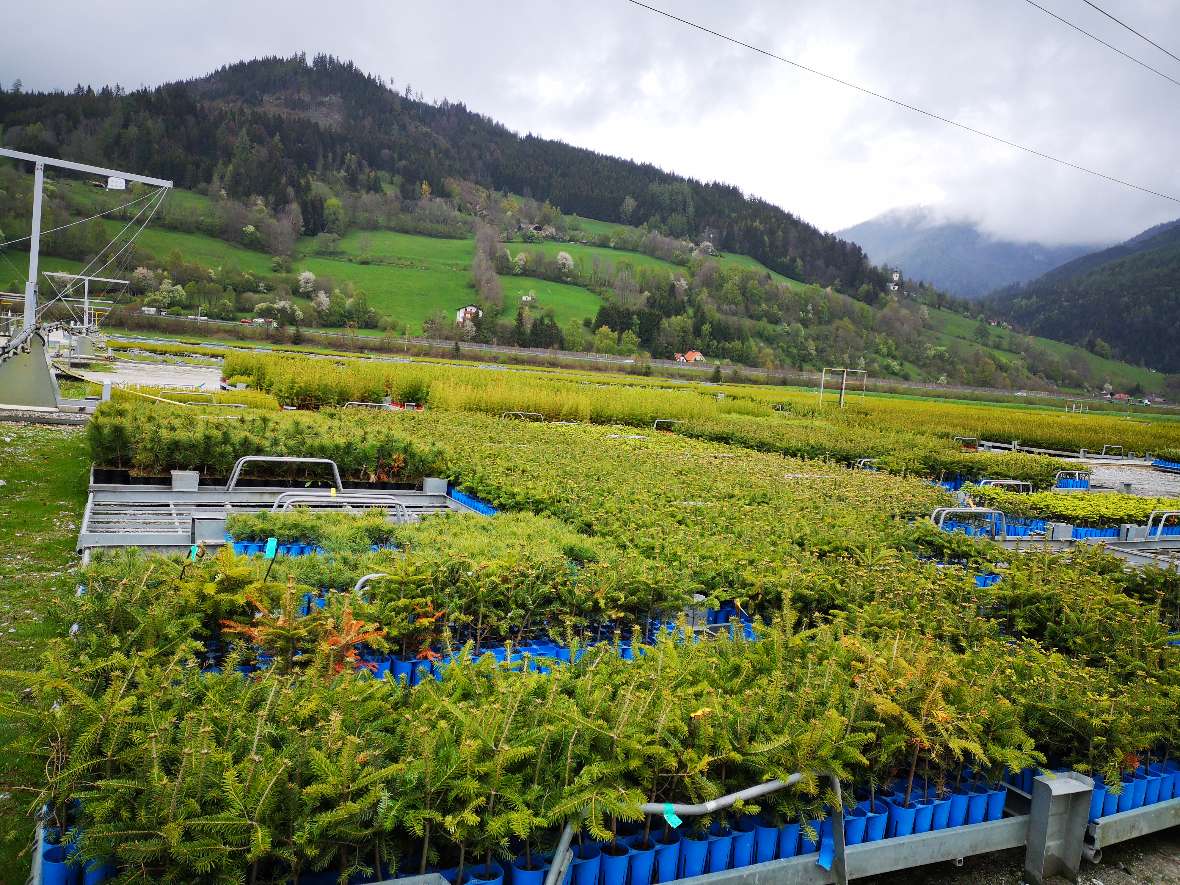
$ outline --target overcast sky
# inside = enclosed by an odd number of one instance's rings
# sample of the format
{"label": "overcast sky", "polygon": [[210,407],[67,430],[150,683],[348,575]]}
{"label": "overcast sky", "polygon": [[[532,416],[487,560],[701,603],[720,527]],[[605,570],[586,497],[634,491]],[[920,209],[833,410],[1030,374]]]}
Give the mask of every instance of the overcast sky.
{"label": "overcast sky", "polygon": [[[703,179],[726,181],[782,206],[828,231],[840,229],[892,208],[922,204],[949,216],[974,218],[994,235],[1047,242],[1113,242],[1180,215],[1180,205],[1123,188],[989,142],[679,25],[621,0],[518,0],[505,6],[491,0],[347,0],[340,2],[221,0],[181,3],[168,0],[44,0],[11,4],[0,40],[0,84],[20,77],[27,88],[72,88],[77,82],[135,87],[200,75],[228,62],[268,54],[331,52],[431,99],[457,99],[511,127],[638,160]],[[1165,193],[1180,197],[1180,88],[1058,23],[1023,0],[895,0],[889,4],[870,0],[653,0],[655,5],[859,84],[1023,144]],[[1038,0],[1041,4],[1180,81],[1180,64],[1077,0]],[[1180,56],[1180,3],[1175,0],[1101,0],[1099,4]]]}

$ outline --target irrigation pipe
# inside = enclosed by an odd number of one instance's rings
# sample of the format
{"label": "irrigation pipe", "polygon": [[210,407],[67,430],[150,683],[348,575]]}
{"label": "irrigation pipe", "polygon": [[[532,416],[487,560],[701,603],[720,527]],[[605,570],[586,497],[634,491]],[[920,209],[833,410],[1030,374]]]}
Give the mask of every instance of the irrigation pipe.
{"label": "irrigation pipe", "polygon": [[[704,816],[731,807],[738,802],[760,797],[794,785],[804,778],[804,773],[797,772],[782,780],[778,779],[761,783],[699,804],[655,803],[644,803],[638,807],[643,814],[652,815],[669,813],[684,817],[695,817]],[[830,777],[838,802],[833,822],[834,857],[832,869],[838,885],[847,885],[847,875],[845,862],[842,814],[842,793],[838,777],[832,773]],[[544,885],[556,885],[564,880],[565,872],[574,857],[570,848],[575,830],[575,823],[571,820],[564,827],[555,852],[553,861],[544,881]]]}

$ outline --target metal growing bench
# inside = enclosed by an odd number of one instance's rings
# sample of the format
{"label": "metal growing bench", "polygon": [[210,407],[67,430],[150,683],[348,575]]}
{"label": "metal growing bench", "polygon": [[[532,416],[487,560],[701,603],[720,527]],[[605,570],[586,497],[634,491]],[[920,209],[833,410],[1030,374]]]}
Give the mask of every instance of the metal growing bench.
{"label": "metal growing bench", "polygon": [[359,401],[349,401],[344,404],[343,408],[350,408],[376,410],[394,411],[394,409],[391,403],[379,403]]}

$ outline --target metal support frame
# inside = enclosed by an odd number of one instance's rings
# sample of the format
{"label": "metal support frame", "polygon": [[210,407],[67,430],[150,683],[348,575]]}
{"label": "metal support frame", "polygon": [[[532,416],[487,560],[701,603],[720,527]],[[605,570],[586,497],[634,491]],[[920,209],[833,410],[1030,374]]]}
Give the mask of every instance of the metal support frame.
{"label": "metal support frame", "polygon": [[1074,772],[1066,772],[1051,777],[1039,776],[1034,780],[1031,801],[1024,872],[1027,879],[1034,885],[1041,885],[1051,876],[1060,875],[1077,882],[1094,783],[1090,777]]}
{"label": "metal support frame", "polygon": [[[519,411],[507,411],[498,416],[502,419],[512,419],[539,422],[544,422],[545,419],[543,414],[535,412]],[[415,404],[406,403],[406,407],[408,408]]]}
{"label": "metal support frame", "polygon": [[842,409],[845,404],[848,376],[850,374],[860,374],[862,378],[862,400],[867,388],[867,370],[851,369],[844,367],[824,367],[821,372],[821,381],[819,391],[819,404],[822,405],[827,373],[840,373],[841,380],[839,396],[839,405]]}

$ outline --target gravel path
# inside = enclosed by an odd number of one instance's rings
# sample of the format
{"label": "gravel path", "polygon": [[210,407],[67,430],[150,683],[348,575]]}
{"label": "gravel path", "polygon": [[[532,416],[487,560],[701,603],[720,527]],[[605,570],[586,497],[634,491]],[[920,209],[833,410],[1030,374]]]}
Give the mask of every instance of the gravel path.
{"label": "gravel path", "polygon": [[1123,483],[1131,483],[1131,494],[1153,497],[1173,497],[1180,498],[1180,474],[1160,471],[1147,466],[1093,463],[1089,467],[1092,472],[1092,486],[1099,489],[1123,491]]}
{"label": "gravel path", "polygon": [[209,390],[218,390],[222,371],[219,366],[200,366],[184,364],[170,364],[118,361],[113,364],[113,370],[99,372],[83,370],[76,370],[79,375],[100,384],[108,380],[115,386],[137,385],[167,387],[197,387]]}
{"label": "gravel path", "polygon": [[[1079,885],[1180,885],[1180,826],[1160,833],[1104,849],[1102,863],[1093,865],[1083,860]],[[933,865],[877,877],[854,880],[857,885],[1021,885],[1024,881],[1022,874],[1023,849],[971,858],[959,869],[949,863]],[[1054,877],[1048,881],[1053,885],[1067,885],[1067,879]]]}

